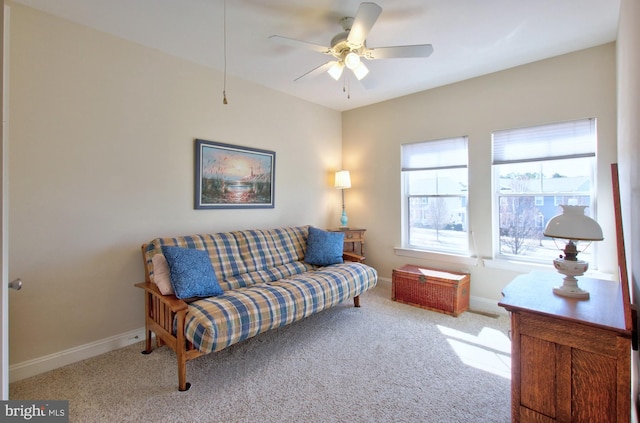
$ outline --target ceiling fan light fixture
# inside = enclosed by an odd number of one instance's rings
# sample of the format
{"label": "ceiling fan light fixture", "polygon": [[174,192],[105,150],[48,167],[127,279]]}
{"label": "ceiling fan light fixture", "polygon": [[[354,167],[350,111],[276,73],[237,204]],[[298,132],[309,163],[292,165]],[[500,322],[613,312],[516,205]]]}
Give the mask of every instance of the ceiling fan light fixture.
{"label": "ceiling fan light fixture", "polygon": [[362,80],[369,72],[368,68],[363,64],[365,63],[360,62],[356,67],[352,69],[352,70],[354,74],[358,80]]}
{"label": "ceiling fan light fixture", "polygon": [[343,72],[345,66],[343,62],[335,62],[327,71],[331,77],[335,80],[339,80]]}
{"label": "ceiling fan light fixture", "polygon": [[[407,58],[427,58],[433,53],[433,46],[429,44],[391,46],[372,48],[367,48],[367,37],[382,11],[381,7],[372,1],[362,1],[354,17],[344,17],[339,21],[344,31],[335,35],[331,40],[329,47],[318,44],[275,35],[269,38],[289,46],[303,47],[321,54],[332,56],[330,60],[295,79],[297,81],[304,77],[322,74],[326,71],[337,81],[344,76],[344,67],[348,68],[358,80],[362,80],[369,73],[369,69],[363,64],[363,58],[369,60]],[[346,78],[345,85],[346,87],[350,78]]]}
{"label": "ceiling fan light fixture", "polygon": [[351,52],[346,55],[344,60],[345,64],[349,69],[354,70],[362,63],[358,54],[353,52]]}

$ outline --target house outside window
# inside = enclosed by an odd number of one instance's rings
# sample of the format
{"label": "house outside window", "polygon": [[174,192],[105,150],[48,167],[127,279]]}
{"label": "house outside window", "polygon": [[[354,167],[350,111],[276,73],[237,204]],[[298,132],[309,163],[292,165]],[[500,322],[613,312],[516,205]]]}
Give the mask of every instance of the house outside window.
{"label": "house outside window", "polygon": [[402,173],[403,195],[402,219],[403,225],[403,245],[408,248],[430,251],[455,253],[468,252],[468,232],[467,211],[468,177],[467,165],[468,159],[466,137],[453,138],[402,145]]}
{"label": "house outside window", "polygon": [[[587,205],[585,213],[595,219],[595,212],[596,120],[592,119],[579,120],[511,130],[493,132],[494,235],[495,257],[500,258],[547,263],[558,256],[564,243],[543,236],[544,226],[554,216],[561,213],[561,205]],[[595,246],[591,246],[580,254],[582,259],[594,263]]]}

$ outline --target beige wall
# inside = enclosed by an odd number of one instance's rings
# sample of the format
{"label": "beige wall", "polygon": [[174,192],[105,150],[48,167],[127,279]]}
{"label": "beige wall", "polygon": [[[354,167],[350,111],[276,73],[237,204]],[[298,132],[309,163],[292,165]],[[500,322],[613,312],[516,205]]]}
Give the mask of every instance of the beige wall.
{"label": "beige wall", "polygon": [[367,227],[367,259],[384,277],[389,278],[394,267],[407,262],[446,269],[471,271],[471,298],[488,299],[493,306],[501,297],[501,290],[519,271],[528,272],[527,268],[508,271],[476,265],[468,265],[396,256],[393,248],[401,246],[401,210],[400,145],[406,143],[467,135],[469,139],[469,225],[474,234],[479,256],[490,259],[493,254],[492,240],[491,131],[590,117],[596,117],[598,129],[598,186],[597,211],[606,239],[598,245],[600,271],[615,272],[615,245],[609,164],[616,160],[616,100],[615,43],[601,46],[496,73],[343,113],[343,159],[345,168],[351,170],[353,187],[345,194],[352,224]]}
{"label": "beige wall", "polygon": [[[621,202],[623,214],[623,226],[625,234],[625,247],[633,299],[635,304],[639,304],[640,298],[640,162],[640,54],[638,47],[640,36],[640,3],[635,0],[621,0],[621,6],[617,48],[618,102],[618,154],[620,178]],[[633,383],[632,397],[635,402],[638,394],[638,352],[633,352]],[[634,406],[633,421],[638,421],[637,414]]]}
{"label": "beige wall", "polygon": [[640,52],[637,47],[640,39],[640,5],[637,1],[629,0],[623,0],[621,6],[620,21],[617,48],[618,46],[618,131],[619,165],[621,189],[621,202],[623,206],[623,224],[625,231],[627,257],[632,278],[636,302],[640,301],[640,278],[640,259],[638,255],[640,251],[640,173],[639,165],[640,151]]}
{"label": "beige wall", "polygon": [[[341,114],[231,77],[227,82],[228,106],[222,106],[222,74],[18,5],[11,6],[9,113],[10,278],[22,277],[25,289],[10,296],[10,362],[14,364],[60,352],[143,327],[142,291],[132,286],[144,278],[139,246],[154,237],[238,229],[305,224],[324,226],[339,222],[340,194],[330,186],[328,175],[341,167]],[[194,137],[276,151],[275,209],[249,210],[193,210],[194,159]]]}
{"label": "beige wall", "polygon": [[[333,227],[339,218],[340,194],[330,186],[332,173],[342,165],[351,171],[353,187],[345,192],[350,225],[367,227],[367,259],[387,279],[393,267],[406,262],[472,271],[472,296],[496,304],[502,288],[517,272],[395,256],[393,248],[400,245],[400,144],[459,135],[469,135],[471,158],[470,222],[481,257],[491,257],[490,131],[593,116],[598,118],[599,141],[598,214],[607,239],[599,245],[601,271],[614,271],[615,249],[608,164],[616,160],[615,45],[609,44],[340,114],[230,77],[227,88],[230,105],[222,106],[222,74],[158,52],[13,4],[11,14],[9,109],[10,278],[22,277],[26,288],[10,297],[10,348],[12,364],[21,363],[142,328],[142,294],[132,285],[144,278],[138,246],[155,236],[308,223]],[[276,209],[193,211],[193,138],[200,138],[277,151]]]}

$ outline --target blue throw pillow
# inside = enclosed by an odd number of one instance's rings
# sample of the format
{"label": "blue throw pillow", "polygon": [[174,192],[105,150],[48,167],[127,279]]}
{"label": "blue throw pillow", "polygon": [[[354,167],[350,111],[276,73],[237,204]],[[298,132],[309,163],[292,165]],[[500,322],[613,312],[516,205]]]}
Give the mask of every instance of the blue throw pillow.
{"label": "blue throw pillow", "polygon": [[163,246],[162,250],[169,266],[171,283],[177,298],[207,297],[220,295],[224,293],[218,282],[211,263],[208,253],[202,250],[169,246]]}
{"label": "blue throw pillow", "polygon": [[304,262],[315,265],[323,266],[340,263],[343,263],[344,233],[340,232],[332,232],[310,227],[307,240],[307,247]]}

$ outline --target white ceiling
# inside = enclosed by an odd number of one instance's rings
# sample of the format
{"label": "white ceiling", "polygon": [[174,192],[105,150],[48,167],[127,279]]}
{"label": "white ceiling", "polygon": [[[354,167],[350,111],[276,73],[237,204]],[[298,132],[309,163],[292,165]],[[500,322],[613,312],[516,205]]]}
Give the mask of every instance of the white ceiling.
{"label": "white ceiling", "polygon": [[[430,58],[365,61],[370,73],[362,82],[349,78],[349,96],[343,91],[344,83],[324,74],[294,82],[296,78],[333,58],[313,51],[280,45],[267,38],[274,34],[328,46],[332,37],[343,30],[338,22],[342,17],[355,15],[361,0],[226,0],[226,66],[228,74],[340,111],[351,109],[558,55],[606,43],[616,39],[620,0],[373,0],[384,9],[367,38],[367,47],[419,44],[433,44],[434,51]],[[14,1],[218,70],[224,71],[224,0],[14,0]],[[233,78],[227,82],[227,97],[233,103],[234,85],[242,82]]]}

